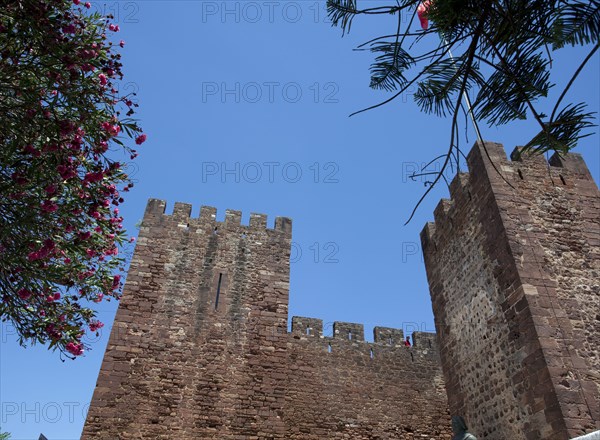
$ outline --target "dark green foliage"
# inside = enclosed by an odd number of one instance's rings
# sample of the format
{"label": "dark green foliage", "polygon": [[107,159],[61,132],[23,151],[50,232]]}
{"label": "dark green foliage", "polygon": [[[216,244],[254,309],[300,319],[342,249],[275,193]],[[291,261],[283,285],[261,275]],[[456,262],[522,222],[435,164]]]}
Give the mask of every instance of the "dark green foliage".
{"label": "dark green foliage", "polygon": [[[492,125],[503,125],[515,120],[533,118],[540,127],[539,133],[527,143],[526,148],[536,153],[551,151],[566,152],[576,146],[578,139],[588,135],[587,129],[592,126],[593,115],[585,110],[585,104],[562,103],[566,92],[583,66],[599,48],[600,1],[527,1],[521,0],[489,1],[437,0],[431,2],[428,14],[429,28],[421,31],[412,21],[399,19],[397,33],[375,39],[366,44],[377,55],[371,67],[371,88],[400,92],[409,84],[417,84],[414,100],[424,112],[453,117],[453,133],[464,93],[471,95],[473,116]],[[560,96],[551,115],[544,115],[537,108],[554,85],[550,78],[551,69],[556,67],[553,63],[553,52],[567,45],[590,45],[589,56],[574,68],[573,78]],[[399,14],[414,15],[421,1],[411,0],[398,0],[395,5],[360,9],[356,0],[328,0],[328,12],[334,26],[340,26],[345,33],[349,31],[356,15]],[[420,54],[416,44],[427,39],[438,47]],[[458,138],[453,134],[450,151],[458,147]]]}
{"label": "dark green foliage", "polygon": [[371,67],[371,80],[370,87],[377,89],[381,89],[391,91],[406,84],[406,79],[402,73],[415,63],[411,56],[395,42],[391,43],[385,42],[374,44],[370,49],[373,53],[382,53],[376,57],[375,62]]}

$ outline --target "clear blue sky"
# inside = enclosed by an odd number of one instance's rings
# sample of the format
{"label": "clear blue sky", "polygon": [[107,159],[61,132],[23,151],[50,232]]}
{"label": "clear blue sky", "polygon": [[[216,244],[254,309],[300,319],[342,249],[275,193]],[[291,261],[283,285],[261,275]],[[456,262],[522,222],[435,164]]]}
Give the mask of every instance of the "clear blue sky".
{"label": "clear blue sky", "polygon": [[[122,210],[130,233],[138,234],[134,226],[141,218],[148,197],[167,199],[169,212],[175,201],[193,203],[196,216],[201,205],[216,206],[221,221],[227,208],[241,210],[246,223],[251,212],[267,213],[271,226],[276,215],[292,217],[294,224],[289,314],[322,318],[330,333],[333,320],[365,323],[366,339],[371,340],[374,325],[433,331],[433,319],[418,235],[446,190],[442,185],[431,194],[408,226],[402,226],[425,187],[422,182],[411,182],[406,175],[447,149],[450,121],[419,113],[410,92],[385,107],[349,119],[348,114],[388,96],[368,89],[371,54],[351,51],[357,44],[395,29],[393,17],[356,19],[351,34],[342,39],[340,30],[326,23],[325,2],[106,1],[106,8],[116,14],[126,45],[122,52],[126,76],[123,89],[139,91],[140,119],[149,137],[137,161],[136,184]],[[89,341],[94,349],[83,358],[62,363],[57,355],[41,347],[19,348],[10,326],[2,325],[0,336],[0,426],[16,439],[36,439],[41,431],[51,440],[79,439],[117,305],[103,303],[101,317],[107,325],[99,340]],[[592,111],[599,111],[599,56],[595,56],[568,98],[589,103]],[[530,121],[497,129],[483,128],[483,138],[503,143],[508,151],[530,139],[537,129]],[[584,139],[577,151],[583,154],[597,182],[600,174],[599,135]],[[582,50],[569,50],[557,58],[555,80],[561,85],[583,57]],[[463,145],[467,151],[475,139],[471,131]]]}

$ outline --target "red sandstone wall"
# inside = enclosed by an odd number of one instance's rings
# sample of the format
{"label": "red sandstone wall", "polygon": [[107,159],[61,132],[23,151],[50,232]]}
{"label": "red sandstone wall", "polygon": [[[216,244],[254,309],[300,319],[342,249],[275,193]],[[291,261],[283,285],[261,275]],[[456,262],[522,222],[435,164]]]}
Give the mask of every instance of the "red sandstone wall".
{"label": "red sandstone wall", "polygon": [[[293,318],[292,334],[288,344],[290,371],[287,387],[284,419],[288,429],[288,439],[309,440],[336,439],[368,440],[375,439],[436,439],[451,439],[451,433],[443,380],[437,347],[431,335],[415,333],[413,337],[417,346],[409,349],[403,346],[402,330],[375,328],[375,343],[363,342],[362,325],[335,322],[333,339],[318,337],[323,323],[318,320],[311,320],[313,332],[308,336],[305,331],[305,318]],[[351,340],[348,336],[347,328],[353,329]]]}
{"label": "red sandstone wall", "polygon": [[598,190],[580,156],[570,154],[566,159],[552,158],[550,168],[542,156],[509,162],[500,144],[486,143],[487,151],[502,176],[493,169],[482,147],[476,145],[468,156],[469,174],[458,176],[451,184],[451,200],[442,200],[435,212],[435,224],[428,224],[421,234],[451,412],[465,415],[475,434],[486,439],[566,439],[598,428],[600,372],[597,348],[600,344],[599,327],[600,223],[600,200]]}
{"label": "red sandstone wall", "polygon": [[[176,203],[173,216],[164,215],[165,203],[156,199],[149,201],[138,242],[86,422],[82,439],[191,439],[238,440],[278,439],[435,440],[450,439],[449,420],[438,353],[432,334],[415,335],[417,348],[405,349],[401,330],[377,328],[375,344],[365,343],[361,324],[335,323],[335,338],[322,338],[322,321],[294,317],[292,334],[287,333],[291,221],[278,217],[274,230],[266,228],[266,216],[252,215],[249,227],[240,226],[240,212],[227,211],[225,224],[216,222],[214,208],[202,208],[200,218],[190,218],[190,205]],[[313,334],[307,335],[306,326]]]}
{"label": "red sandstone wall", "polygon": [[[240,227],[240,212],[228,211],[225,224],[215,222],[215,208],[202,208],[200,218],[190,218],[190,205],[176,204],[173,216],[164,216],[165,202],[153,200],[148,205],[123,295],[97,383],[82,438],[121,439],[194,439],[285,438],[281,415],[284,402],[284,379],[286,372],[287,315],[291,224],[288,219],[277,218],[275,230],[266,229],[266,216],[252,214],[250,227]],[[221,290],[216,308],[216,293],[221,273]]]}

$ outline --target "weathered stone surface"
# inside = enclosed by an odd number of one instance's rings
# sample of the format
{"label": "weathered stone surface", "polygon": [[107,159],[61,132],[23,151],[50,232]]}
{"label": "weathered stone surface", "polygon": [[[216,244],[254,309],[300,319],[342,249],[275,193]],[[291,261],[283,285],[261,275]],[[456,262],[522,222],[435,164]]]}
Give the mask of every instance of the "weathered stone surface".
{"label": "weathered stone surface", "polygon": [[543,157],[520,157],[518,149],[509,162],[501,145],[487,142],[485,146],[476,144],[468,156],[469,173],[458,176],[451,184],[451,200],[440,202],[435,212],[435,222],[427,225],[421,235],[451,413],[465,416],[473,433],[488,440],[519,439],[567,439],[599,428],[600,354],[600,194],[580,155],[555,156],[547,163]]}
{"label": "weathered stone surface", "polygon": [[333,337],[323,337],[323,322],[313,318],[292,317],[292,331],[287,333],[291,220],[278,217],[273,230],[267,228],[266,215],[252,214],[249,227],[240,225],[241,213],[227,210],[224,223],[215,222],[215,208],[202,207],[199,218],[190,218],[191,205],[176,203],[173,215],[165,215],[165,202],[156,200],[149,201],[131,266],[84,429],[82,439],[191,439],[240,440],[267,439],[305,440],[448,439],[452,436],[438,348],[432,335],[414,334],[416,348],[404,348],[402,330],[376,328],[376,343],[365,343],[362,324],[335,322]]}
{"label": "weathered stone surface", "polygon": [[362,324],[335,322],[333,336],[324,338],[322,320],[293,316],[291,332],[287,332],[291,220],[278,217],[274,230],[268,229],[266,216],[252,213],[249,226],[241,226],[241,212],[227,210],[224,223],[216,222],[216,209],[202,206],[199,218],[191,218],[191,205],[176,203],[173,214],[165,216],[165,201],[150,200],[83,434],[83,439],[185,439],[252,440],[264,439],[319,440],[450,439],[450,412],[464,416],[472,432],[483,440],[564,440],[599,428],[600,362],[600,194],[583,161],[579,155],[551,158],[549,164],[542,158],[520,158],[517,151],[508,162],[501,144],[476,145],[468,156],[469,173],[457,176],[450,185],[451,199],[441,201],[421,236],[438,335],[414,332],[412,348],[405,348],[403,330],[375,327],[373,344],[365,342]]}

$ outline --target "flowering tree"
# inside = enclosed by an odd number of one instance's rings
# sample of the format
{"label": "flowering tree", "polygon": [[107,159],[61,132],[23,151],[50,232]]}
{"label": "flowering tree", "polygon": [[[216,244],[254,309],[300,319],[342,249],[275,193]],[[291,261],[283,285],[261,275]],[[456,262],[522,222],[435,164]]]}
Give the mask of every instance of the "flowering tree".
{"label": "flowering tree", "polygon": [[107,18],[89,12],[90,3],[80,4],[80,0],[0,0],[0,317],[15,326],[21,344],[41,342],[73,359],[85,352],[82,337],[86,331],[96,332],[103,324],[97,320],[91,305],[120,295],[123,258],[117,251],[127,240],[118,207],[123,201],[120,192],[129,190],[133,186],[116,154],[133,159],[138,154],[128,144],[141,144],[147,139],[131,116],[134,112],[130,96],[119,96],[116,87],[122,77],[120,57],[110,37],[120,29]]}
{"label": "flowering tree", "polygon": [[[540,131],[524,145],[524,151],[538,154],[553,151],[564,154],[575,147],[581,138],[589,135],[594,118],[586,109],[586,103],[570,103],[566,98],[570,88],[586,65],[596,55],[600,45],[600,1],[596,0],[522,0],[506,1],[492,0],[478,1],[456,0],[398,0],[375,5],[371,2],[364,8],[358,8],[358,0],[327,0],[328,12],[333,24],[348,32],[355,18],[379,15],[397,15],[397,26],[388,34],[377,37],[361,45],[360,50],[368,50],[377,55],[371,68],[371,87],[393,93],[389,99],[356,113],[381,106],[392,101],[414,85],[417,89],[414,98],[421,111],[451,118],[448,151],[434,159],[445,159],[441,171],[421,173],[435,175],[423,197],[444,177],[444,171],[455,162],[457,171],[462,153],[459,140],[458,117],[463,112],[471,116],[477,136],[481,140],[477,120],[487,121],[490,126],[504,125],[512,121],[531,118]],[[553,53],[567,46],[586,46],[587,52],[578,65],[559,67],[571,72],[571,78],[561,87],[557,100],[548,103],[549,90],[556,85],[551,82],[551,70],[557,67]],[[415,25],[417,17],[421,26]]]}

